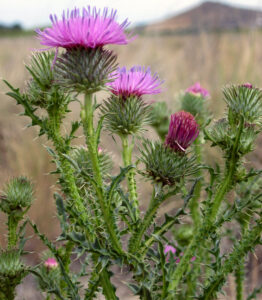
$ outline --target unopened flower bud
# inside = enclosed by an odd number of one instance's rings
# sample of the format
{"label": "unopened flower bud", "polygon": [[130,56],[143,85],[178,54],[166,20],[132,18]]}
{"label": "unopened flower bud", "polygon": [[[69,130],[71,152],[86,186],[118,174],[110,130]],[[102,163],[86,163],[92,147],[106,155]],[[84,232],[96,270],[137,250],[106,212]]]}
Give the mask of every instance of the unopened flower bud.
{"label": "unopened flower bud", "polygon": [[170,122],[168,134],[165,141],[165,145],[169,147],[177,152],[185,152],[188,147],[192,144],[199,134],[199,127],[194,117],[190,113],[182,111],[181,111],[171,115],[171,120]]}
{"label": "unopened flower bud", "polygon": [[9,182],[6,186],[3,194],[0,198],[0,207],[2,211],[8,214],[15,211],[22,212],[23,209],[26,208],[30,207],[33,200],[33,188],[31,183],[26,177],[20,176],[22,177],[14,178],[9,181]]}
{"label": "unopened flower bud", "polygon": [[57,263],[56,259],[52,258],[48,258],[44,263],[44,266],[48,269],[54,269],[58,267],[58,263]]}

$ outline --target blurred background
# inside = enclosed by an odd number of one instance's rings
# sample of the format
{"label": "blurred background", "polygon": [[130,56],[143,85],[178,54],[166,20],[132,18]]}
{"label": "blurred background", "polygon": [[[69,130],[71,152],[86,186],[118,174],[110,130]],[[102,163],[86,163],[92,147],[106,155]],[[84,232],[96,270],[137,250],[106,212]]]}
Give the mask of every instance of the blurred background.
{"label": "blurred background", "polygon": [[[34,32],[34,28],[42,28],[50,25],[49,13],[60,15],[64,9],[92,5],[102,8],[106,6],[118,9],[119,20],[130,19],[132,30],[139,36],[127,46],[112,47],[118,54],[119,64],[130,67],[134,65],[150,66],[165,81],[163,93],[148,100],[166,101],[172,112],[179,110],[178,93],[197,81],[211,93],[209,107],[215,119],[221,117],[224,109],[221,90],[225,84],[250,82],[258,87],[262,87],[262,0],[234,0],[210,2],[191,0],[180,1],[176,0],[132,0],[132,2],[120,0],[96,0],[90,1],[58,0],[54,1],[50,0],[37,1],[31,0],[10,0],[1,2],[0,19],[0,78],[8,81],[14,86],[24,90],[29,77],[24,65],[30,61],[30,56],[34,50],[43,48],[38,41]],[[48,142],[43,138],[37,138],[37,128],[26,128],[28,118],[18,116],[21,110],[12,99],[4,95],[7,90],[1,79],[0,89],[0,189],[11,176],[26,175],[35,183],[36,200],[28,214],[49,238],[55,239],[59,232],[53,198],[56,178],[47,174],[54,168],[44,146]],[[250,290],[262,282],[262,260],[261,249],[257,249],[256,254],[249,255],[247,289]],[[116,167],[121,164],[119,148],[105,132],[102,139],[102,147],[113,154]],[[44,299],[35,293],[33,283],[28,279],[19,289],[17,299]],[[28,263],[33,264],[40,262],[37,253],[45,249],[37,239],[31,238],[27,244],[27,249],[34,252],[28,259]],[[257,149],[250,157],[251,165],[260,168],[262,164],[261,137]],[[5,217],[0,214],[0,244],[5,246]],[[226,295],[223,299],[234,299],[234,279],[230,277]],[[216,152],[207,151],[206,160],[211,163],[221,161],[220,155]],[[79,109],[78,104],[73,104],[70,119],[78,119]],[[170,202],[161,210],[166,212],[174,208],[176,204]],[[151,187],[143,184],[143,193],[147,194]],[[150,128],[148,134],[155,138],[155,134]],[[75,143],[84,144],[81,136]],[[146,202],[140,205],[146,207]],[[101,99],[106,95],[101,94]]]}

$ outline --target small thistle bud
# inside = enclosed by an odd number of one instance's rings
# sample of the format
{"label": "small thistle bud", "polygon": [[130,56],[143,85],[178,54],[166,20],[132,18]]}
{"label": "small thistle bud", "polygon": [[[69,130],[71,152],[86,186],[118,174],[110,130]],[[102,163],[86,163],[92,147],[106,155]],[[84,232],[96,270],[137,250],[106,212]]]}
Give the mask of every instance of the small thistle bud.
{"label": "small thistle bud", "polygon": [[33,199],[33,188],[31,183],[26,177],[20,176],[22,177],[15,178],[11,180],[10,181],[6,186],[4,190],[4,194],[1,196],[0,201],[0,207],[2,211],[8,214],[10,214],[16,211],[20,214],[25,209],[30,207],[32,203]]}
{"label": "small thistle bud", "polygon": [[116,68],[116,55],[111,51],[105,50],[101,47],[93,48],[88,48],[78,47],[68,49],[58,58],[54,68],[55,72],[55,78],[58,83],[65,88],[78,93],[93,93],[103,89],[110,80],[109,76]]}
{"label": "small thistle bud", "polygon": [[173,185],[178,184],[183,181],[184,178],[198,172],[199,167],[195,163],[195,157],[190,157],[190,158],[185,155],[181,155],[181,153],[175,151],[169,147],[167,147],[161,143],[157,142],[154,143],[147,140],[145,140],[143,144],[144,148],[140,150],[141,154],[141,160],[145,165],[145,170],[139,172],[141,175],[158,183],[162,183],[163,186],[168,185],[172,186]]}
{"label": "small thistle bud", "polygon": [[209,92],[205,89],[202,87],[201,86],[199,82],[196,82],[195,84],[186,89],[186,93],[190,93],[196,96],[200,96],[204,98],[210,97],[209,96]]}
{"label": "small thistle bud", "polygon": [[16,286],[20,284],[21,280],[26,276],[27,272],[26,268],[21,261],[20,257],[20,253],[16,250],[11,250],[13,251],[6,251],[0,252],[0,295],[2,291],[2,293],[7,297],[4,299],[14,299],[15,291]]}
{"label": "small thistle bud", "polygon": [[187,246],[190,242],[192,239],[194,234],[194,230],[193,226],[188,224],[183,224],[185,225],[182,225],[177,229],[173,231],[175,240],[177,241],[180,246]]}
{"label": "small thistle bud", "polygon": [[35,54],[32,58],[30,65],[26,66],[27,69],[32,77],[28,82],[27,87],[27,96],[29,101],[31,105],[40,107],[41,108],[48,109],[54,107],[58,107],[61,111],[61,106],[66,105],[71,101],[70,97],[62,92],[60,86],[55,82],[54,73],[52,66],[52,63],[54,59],[54,53],[48,53],[43,52]]}
{"label": "small thistle bud", "polygon": [[205,101],[209,96],[209,95],[208,91],[201,87],[199,83],[197,83],[187,89],[186,89],[185,93],[182,94],[181,99],[181,110],[191,113],[198,120],[199,124],[203,123],[207,113],[207,111],[205,108]]}
{"label": "small thistle bud", "polygon": [[170,257],[170,253],[173,257],[173,259],[176,252],[176,248],[174,248],[174,247],[170,245],[166,245],[164,249],[164,253],[166,256],[166,261],[169,262]]}
{"label": "small thistle bud", "polygon": [[259,88],[254,88],[251,84],[247,83],[242,85],[234,85],[224,88],[223,92],[224,96],[224,99],[227,104],[229,108],[229,112],[228,117],[230,124],[234,125],[238,125],[240,116],[242,116],[245,122],[250,123],[260,124],[262,116],[262,92]]}
{"label": "small thistle bud", "polygon": [[54,269],[58,267],[58,263],[57,263],[56,259],[49,257],[51,258],[49,258],[44,262],[44,266],[48,269],[51,270],[49,269]]}
{"label": "small thistle bud", "polygon": [[199,134],[199,127],[195,120],[195,118],[189,113],[182,111],[181,111],[171,115],[171,120],[170,122],[168,134],[165,141],[165,145],[177,152],[185,152],[188,147],[192,144]]}

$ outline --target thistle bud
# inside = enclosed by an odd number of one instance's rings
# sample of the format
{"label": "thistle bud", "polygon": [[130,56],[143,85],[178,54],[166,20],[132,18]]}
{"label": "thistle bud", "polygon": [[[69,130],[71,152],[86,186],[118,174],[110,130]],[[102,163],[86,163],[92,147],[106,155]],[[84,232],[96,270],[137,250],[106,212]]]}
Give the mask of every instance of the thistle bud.
{"label": "thistle bud", "polygon": [[54,269],[58,267],[58,263],[57,263],[56,259],[50,257],[50,259],[49,257],[46,261],[45,259],[44,265],[46,268],[50,270],[50,269]]}
{"label": "thistle bud", "polygon": [[197,82],[192,86],[187,89],[186,89],[185,93],[183,93],[180,102],[181,100],[181,110],[191,113],[197,120],[200,125],[202,125],[207,117],[207,110],[205,106],[206,102],[206,99],[210,96],[208,91],[206,89],[202,88],[199,82]]}
{"label": "thistle bud", "polygon": [[163,186],[168,185],[170,186],[181,183],[185,177],[195,174],[199,169],[195,162],[195,157],[187,157],[187,156],[175,151],[171,148],[166,146],[161,143],[157,142],[154,143],[147,140],[145,140],[143,144],[144,147],[140,150],[141,154],[140,160],[145,164],[145,170],[141,171],[140,169],[139,173],[145,177],[163,185]]}
{"label": "thistle bud", "polygon": [[234,85],[224,88],[223,92],[225,101],[229,108],[229,113],[228,117],[230,124],[234,125],[238,125],[240,116],[242,116],[245,122],[250,123],[260,124],[262,116],[262,92],[259,88],[254,88],[251,84],[247,83],[242,85]]}
{"label": "thistle bud", "polygon": [[0,252],[0,294],[2,293],[7,297],[4,299],[14,299],[15,289],[16,287],[26,275],[27,271],[20,258],[20,254],[17,250],[13,250],[11,251],[6,251]]}
{"label": "thistle bud", "polygon": [[18,213],[17,217],[19,217],[22,213],[23,215],[23,209],[26,209],[30,207],[32,203],[33,199],[33,188],[31,182],[25,177],[22,176],[17,178],[13,178],[6,186],[3,194],[0,198],[0,207],[5,214]]}
{"label": "thistle bud", "polygon": [[195,118],[189,113],[182,111],[181,111],[171,115],[171,120],[170,122],[168,134],[165,141],[165,145],[177,152],[185,152],[188,147],[192,144],[197,137],[199,133],[199,127],[195,120]]}

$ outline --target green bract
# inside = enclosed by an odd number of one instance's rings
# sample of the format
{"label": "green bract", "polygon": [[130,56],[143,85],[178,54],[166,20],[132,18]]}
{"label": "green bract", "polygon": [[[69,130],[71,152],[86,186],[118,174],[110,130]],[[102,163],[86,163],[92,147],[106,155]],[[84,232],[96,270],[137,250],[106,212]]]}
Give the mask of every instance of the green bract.
{"label": "green bract", "polygon": [[156,182],[162,183],[164,185],[169,185],[171,186],[181,182],[186,177],[195,174],[198,170],[194,156],[188,157],[180,153],[175,152],[171,149],[158,142],[152,142],[146,139],[143,143],[143,148],[144,149],[140,150],[141,154],[141,160],[145,165],[145,170],[141,170],[140,173],[144,176]]}
{"label": "green bract", "polygon": [[22,209],[28,208],[31,206],[33,199],[33,188],[31,182],[25,177],[21,176],[21,177],[11,179],[4,189],[4,192],[0,199],[0,207],[5,213],[9,214],[15,211],[22,211]]}
{"label": "green bract", "polygon": [[134,96],[124,99],[114,95],[113,95],[107,100],[105,100],[101,108],[102,115],[105,116],[105,125],[106,129],[113,133],[121,135],[138,134],[143,131],[145,126],[151,123],[150,106],[140,98]]}
{"label": "green bract", "polygon": [[239,121],[240,116],[244,117],[245,122],[251,123],[255,123],[260,124],[262,115],[262,91],[257,88],[250,88],[245,86],[237,85],[233,85],[223,89],[224,99],[227,104],[229,108],[229,123],[233,122],[236,125]]}
{"label": "green bract", "polygon": [[59,83],[55,81],[54,74],[52,65],[54,62],[54,53],[48,53],[42,52],[34,55],[31,60],[31,65],[27,66],[26,67],[32,77],[29,81],[27,86],[28,92],[24,97],[28,96],[28,101],[30,105],[51,110],[55,107],[63,107],[67,105],[72,100],[69,96],[62,92]]}
{"label": "green bract", "polygon": [[116,69],[116,55],[111,51],[105,50],[101,47],[94,48],[78,48],[69,49],[57,58],[55,65],[55,77],[58,83],[68,90],[79,93],[93,93],[105,88],[105,84],[111,80],[109,75]]}
{"label": "green bract", "polygon": [[26,276],[27,272],[26,268],[21,261],[20,257],[20,253],[16,250],[11,250],[13,251],[4,251],[0,252],[0,299],[3,300],[9,300],[14,299],[15,291],[16,286],[21,283],[22,278]]}
{"label": "green bract", "polygon": [[[205,131],[206,135],[206,139],[210,140],[212,142],[212,146],[219,146],[222,150],[226,150],[229,154],[232,150],[237,133],[238,128],[234,126],[230,126],[229,122],[224,118],[214,123],[214,124]],[[256,138],[259,131],[257,131],[255,125],[245,124],[240,138],[240,142],[238,150],[239,155],[245,155],[250,152],[254,150],[254,142]]]}

